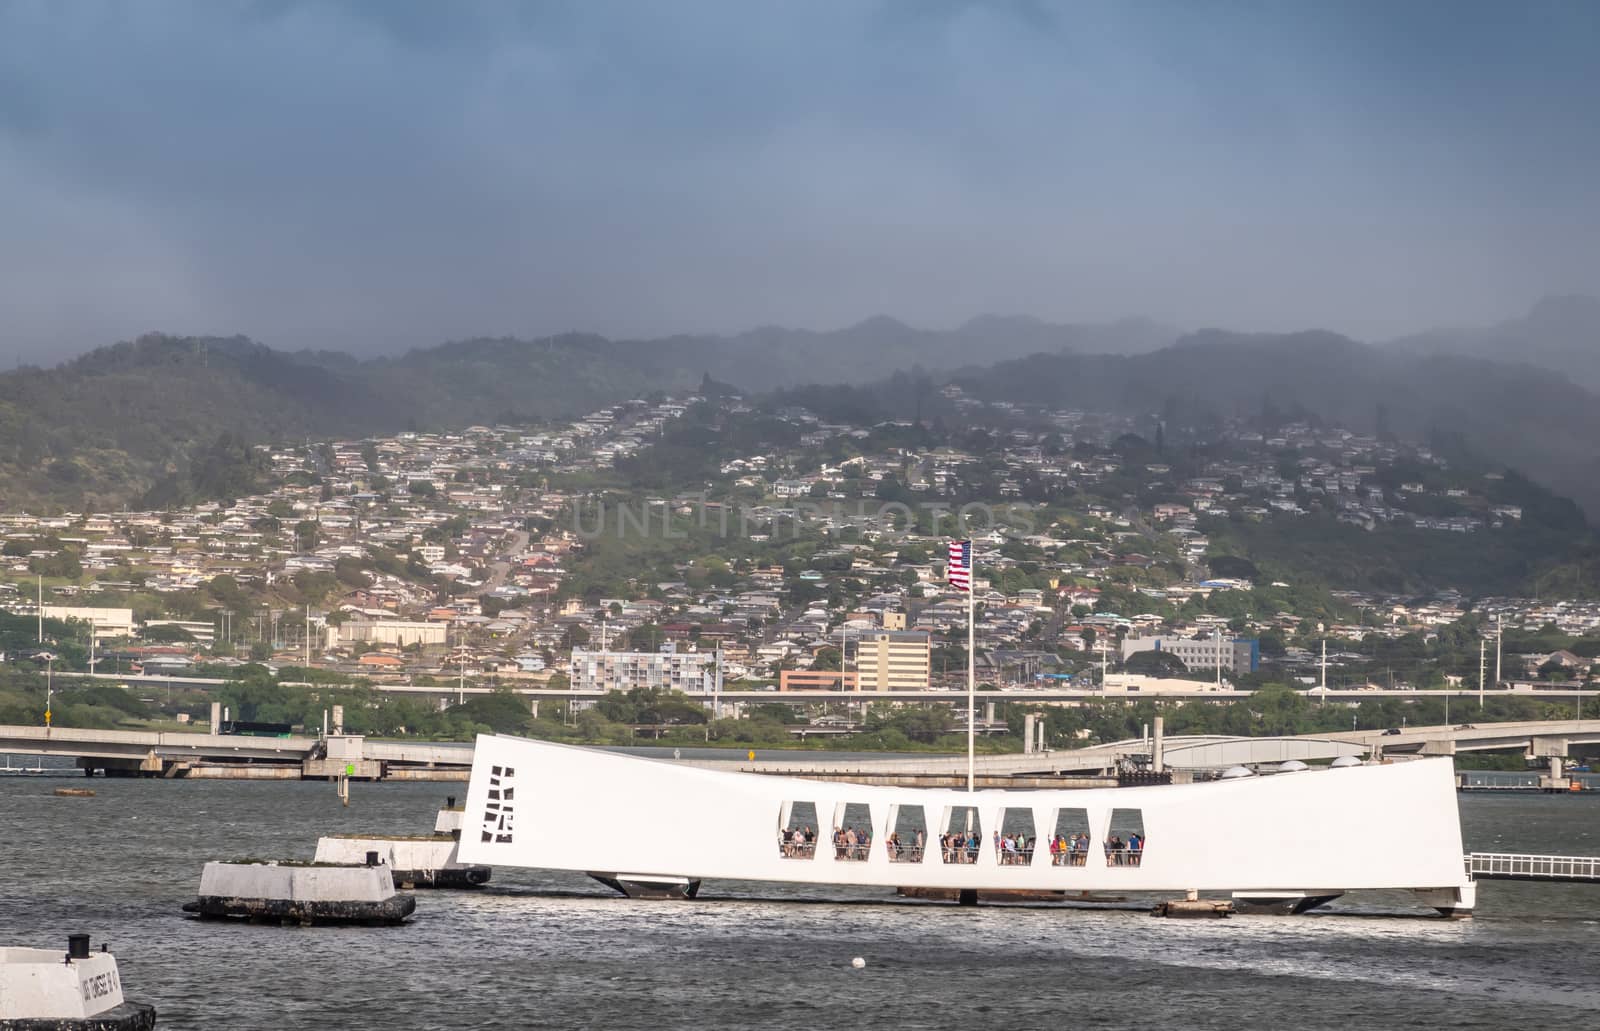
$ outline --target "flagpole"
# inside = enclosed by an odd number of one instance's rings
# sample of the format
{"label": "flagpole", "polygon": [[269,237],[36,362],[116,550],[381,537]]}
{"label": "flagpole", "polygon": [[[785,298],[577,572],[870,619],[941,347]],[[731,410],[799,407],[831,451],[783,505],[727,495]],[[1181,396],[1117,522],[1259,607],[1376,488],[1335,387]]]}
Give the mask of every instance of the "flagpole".
{"label": "flagpole", "polygon": [[967,672],[968,716],[967,739],[967,789],[969,793],[974,790],[975,782],[975,658],[974,643],[975,639],[974,622],[975,556],[968,561],[967,607],[968,625]]}

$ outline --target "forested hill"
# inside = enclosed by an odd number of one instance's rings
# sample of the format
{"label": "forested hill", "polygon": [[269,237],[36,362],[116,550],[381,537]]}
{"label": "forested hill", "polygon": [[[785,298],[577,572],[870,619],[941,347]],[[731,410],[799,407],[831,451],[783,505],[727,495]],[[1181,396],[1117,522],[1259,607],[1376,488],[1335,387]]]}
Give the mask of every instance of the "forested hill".
{"label": "forested hill", "polygon": [[472,342],[412,354],[400,359],[361,362],[339,354],[284,354],[241,338],[209,339],[148,336],[96,351],[51,370],[24,369],[0,375],[0,505],[12,510],[52,504],[101,508],[128,503],[176,504],[198,498],[236,495],[252,488],[256,472],[247,461],[247,443],[399,432],[407,428],[443,428],[523,414],[554,416],[577,414],[647,389],[673,388],[580,337],[538,343]]}
{"label": "forested hill", "polygon": [[[0,504],[11,510],[46,501],[104,506],[136,499],[164,477],[189,478],[189,461],[216,444],[239,453],[237,441],[298,437],[306,433],[337,432],[380,416],[383,402],[359,380],[332,375],[241,339],[202,340],[148,337],[95,351],[51,370],[23,369],[0,375]],[[225,492],[230,484],[211,483],[205,493]]]}
{"label": "forested hill", "polygon": [[[1138,322],[1096,327],[1051,326],[1022,319],[979,319],[958,330],[935,333],[878,318],[831,334],[766,329],[736,337],[677,337],[651,341],[614,341],[580,333],[538,340],[469,340],[374,360],[323,352],[282,353],[241,338],[148,337],[96,351],[56,368],[0,373],[0,504],[9,510],[54,505],[101,508],[140,501],[163,504],[242,493],[255,475],[242,460],[247,443],[455,428],[481,422],[567,418],[634,396],[691,388],[707,374],[753,392],[813,383],[847,384],[793,392],[795,399],[819,408],[846,406],[859,421],[932,414],[936,385],[954,380],[976,397],[1195,420],[1272,411],[1307,415],[1359,429],[1381,428],[1511,466],[1600,513],[1600,398],[1555,373],[1480,359],[1370,347],[1327,332],[1253,336],[1209,330],[1142,352],[1169,331]],[[972,361],[1004,359],[983,368]]]}
{"label": "forested hill", "polygon": [[639,394],[690,388],[708,374],[752,392],[814,379],[871,381],[902,367],[949,369],[982,358],[1011,357],[1072,346],[1124,353],[1166,345],[1177,333],[1138,319],[1102,326],[1059,326],[1022,318],[984,317],[951,331],[919,330],[884,317],[826,333],[769,328],[729,337],[679,336],[655,340],[615,341],[594,335],[569,334],[536,340],[471,339],[384,358],[360,359],[337,352],[280,352],[242,338],[185,338],[151,335],[94,351],[52,369],[25,368],[0,375],[0,507],[18,509],[53,505],[100,508],[130,503],[174,504],[198,498],[235,495],[251,488],[257,471],[249,467],[246,444],[317,437],[387,434],[410,428],[447,430],[481,422],[569,418]]}
{"label": "forested hill", "polygon": [[1600,391],[1600,298],[1581,295],[1543,297],[1525,314],[1490,327],[1435,330],[1399,339],[1387,346],[1414,354],[1454,354],[1498,360],[1521,362],[1564,373],[1590,390]]}
{"label": "forested hill", "polygon": [[1038,355],[959,373],[955,379],[974,396],[1190,420],[1276,411],[1288,417],[1309,416],[1362,431],[1384,430],[1515,468],[1580,503],[1593,517],[1600,509],[1600,398],[1555,372],[1469,357],[1407,353],[1364,345],[1331,333],[1313,332],[1285,335],[1246,335],[1207,330],[1160,351],[1126,357],[1071,354]]}
{"label": "forested hill", "polygon": [[621,343],[620,347],[633,350],[635,358],[664,375],[679,376],[710,370],[716,378],[749,391],[765,391],[806,383],[864,383],[886,377],[898,370],[950,370],[980,362],[1066,351],[1083,353],[1134,354],[1169,346],[1180,332],[1147,320],[1130,319],[1108,324],[1052,324],[1025,317],[982,316],[951,330],[922,330],[881,315],[846,328],[825,332],[766,327],[729,337],[677,336],[659,340]]}

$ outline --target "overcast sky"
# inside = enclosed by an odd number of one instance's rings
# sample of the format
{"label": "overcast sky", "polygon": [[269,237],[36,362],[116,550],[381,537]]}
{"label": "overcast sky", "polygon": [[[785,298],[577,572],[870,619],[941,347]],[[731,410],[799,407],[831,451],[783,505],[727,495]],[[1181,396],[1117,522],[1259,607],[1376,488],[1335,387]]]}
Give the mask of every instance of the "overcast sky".
{"label": "overcast sky", "polygon": [[1145,315],[1185,327],[1330,328],[1368,339],[1437,325],[1499,321],[1548,292],[1600,292],[1600,2],[1471,1],[964,3],[953,0],[767,0],[533,3],[293,0],[104,3],[14,0],[0,4],[0,356],[45,361],[146,332],[245,334],[275,346],[391,351],[469,336],[592,330],[616,336],[735,330],[768,323],[828,329],[880,313],[936,328],[991,311],[1066,321]]}

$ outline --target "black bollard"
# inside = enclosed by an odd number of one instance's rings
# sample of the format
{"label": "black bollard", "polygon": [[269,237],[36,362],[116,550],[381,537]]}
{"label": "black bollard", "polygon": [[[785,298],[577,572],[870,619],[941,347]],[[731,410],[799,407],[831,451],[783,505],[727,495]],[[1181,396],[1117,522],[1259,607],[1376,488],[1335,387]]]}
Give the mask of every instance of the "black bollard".
{"label": "black bollard", "polygon": [[376,851],[368,851],[366,854],[366,865],[370,867],[379,865],[379,853]]}
{"label": "black bollard", "polygon": [[447,796],[447,808],[454,809],[456,802],[456,796]]}
{"label": "black bollard", "polygon": [[90,934],[73,934],[68,936],[68,960],[87,959],[90,954]]}

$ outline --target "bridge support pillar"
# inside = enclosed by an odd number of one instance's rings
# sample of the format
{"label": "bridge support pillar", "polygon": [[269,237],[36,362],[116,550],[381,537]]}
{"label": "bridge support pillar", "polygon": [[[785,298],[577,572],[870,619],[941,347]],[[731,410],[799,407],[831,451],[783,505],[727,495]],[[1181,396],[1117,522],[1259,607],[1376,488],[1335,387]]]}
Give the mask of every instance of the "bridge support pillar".
{"label": "bridge support pillar", "polygon": [[1152,757],[1152,771],[1158,774],[1164,772],[1164,717],[1156,716],[1153,722]]}
{"label": "bridge support pillar", "polygon": [[139,763],[139,773],[160,775],[164,770],[164,762],[152,749]]}
{"label": "bridge support pillar", "polygon": [[1455,739],[1451,737],[1426,739],[1422,745],[1421,754],[1425,756],[1454,756],[1457,752]]}
{"label": "bridge support pillar", "polygon": [[1035,730],[1037,718],[1035,714],[1029,713],[1024,716],[1024,754],[1033,754],[1035,747]]}
{"label": "bridge support pillar", "polygon": [[1559,757],[1564,758],[1569,755],[1569,741],[1566,737],[1544,736],[1535,736],[1530,741],[1528,757],[1533,758]]}

